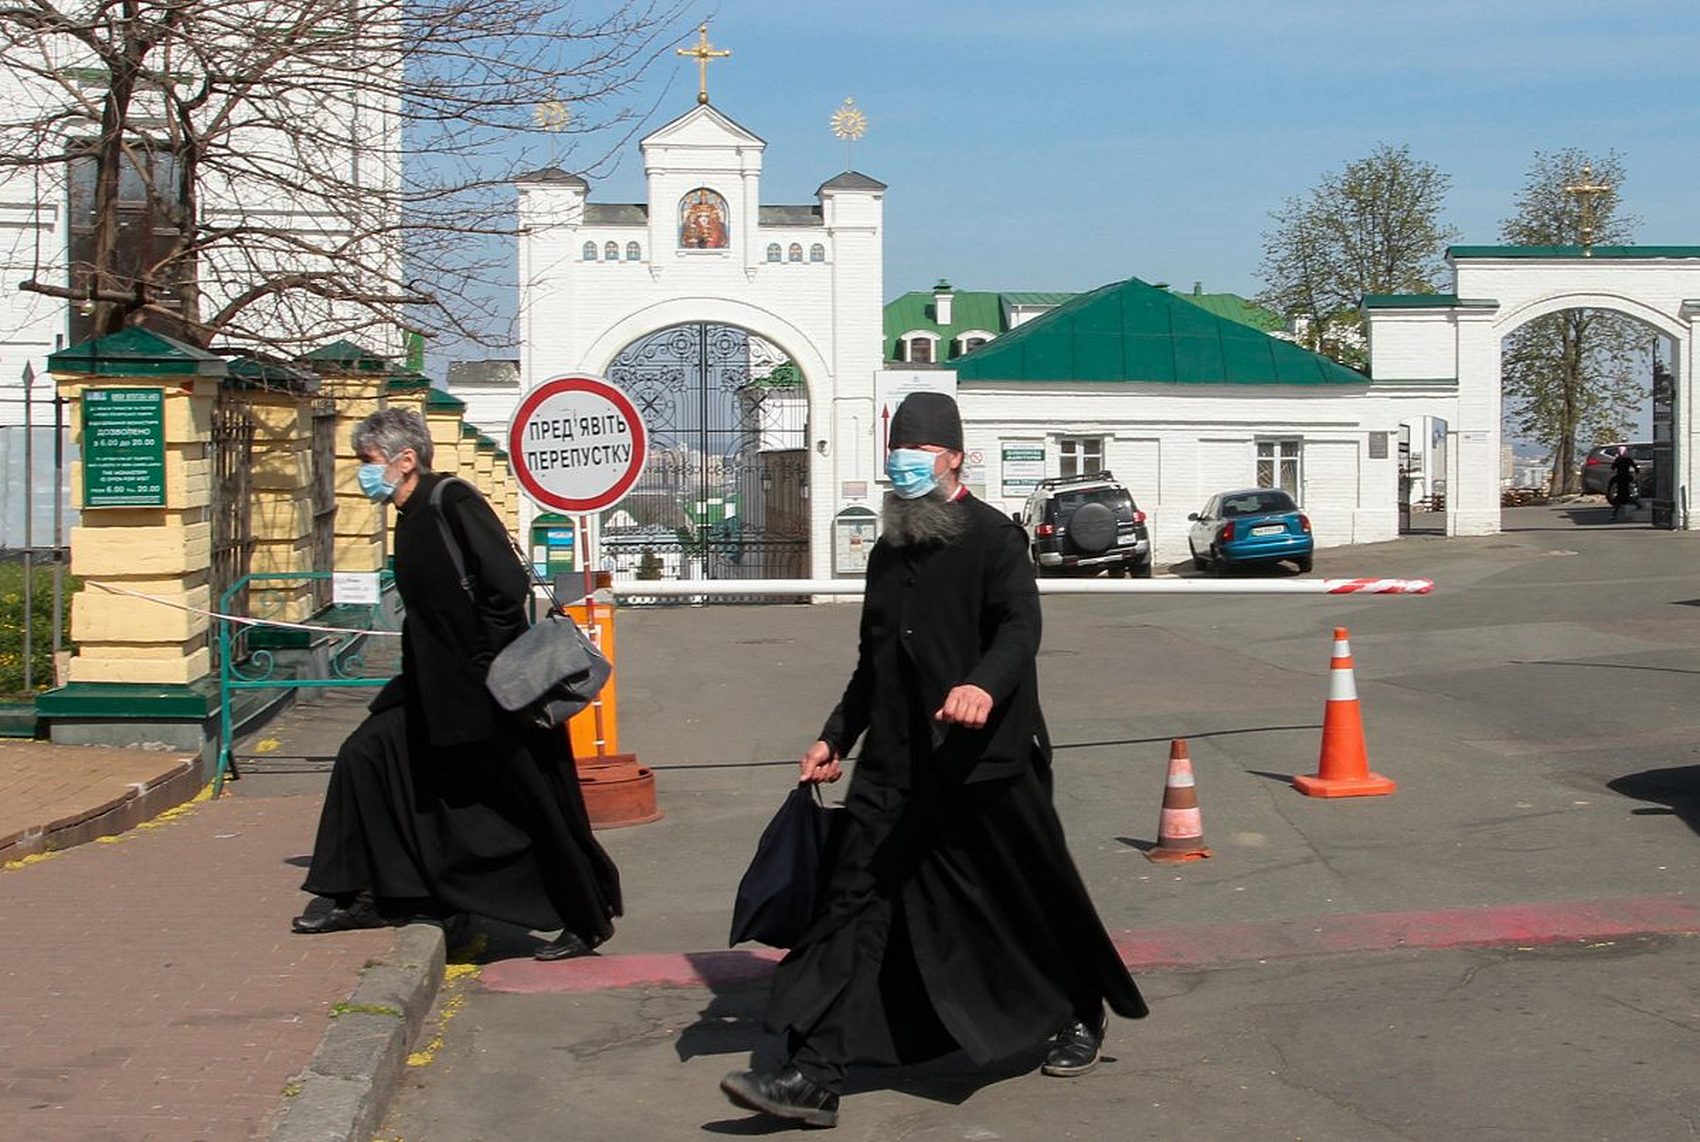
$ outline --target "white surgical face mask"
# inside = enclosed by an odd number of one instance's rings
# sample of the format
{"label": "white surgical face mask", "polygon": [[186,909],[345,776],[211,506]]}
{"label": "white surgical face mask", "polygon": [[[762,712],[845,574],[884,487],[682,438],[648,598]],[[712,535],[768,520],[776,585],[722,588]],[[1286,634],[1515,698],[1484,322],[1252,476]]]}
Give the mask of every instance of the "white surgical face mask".
{"label": "white surgical face mask", "polygon": [[362,491],[371,499],[378,502],[388,501],[396,490],[396,484],[387,479],[388,464],[368,462],[361,465],[357,471],[357,481]]}
{"label": "white surgical face mask", "polygon": [[919,449],[898,448],[889,452],[887,462],[887,474],[892,483],[894,492],[900,497],[906,499],[917,499],[931,492],[937,485],[935,470],[935,453]]}

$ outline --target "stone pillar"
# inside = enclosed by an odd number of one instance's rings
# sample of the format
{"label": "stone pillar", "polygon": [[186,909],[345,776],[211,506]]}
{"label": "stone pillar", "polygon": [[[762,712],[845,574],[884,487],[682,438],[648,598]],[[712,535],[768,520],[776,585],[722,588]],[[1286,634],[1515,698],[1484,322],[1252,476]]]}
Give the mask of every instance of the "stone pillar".
{"label": "stone pillar", "polygon": [[433,470],[455,475],[460,468],[460,453],[465,403],[444,391],[434,388],[428,390],[424,403],[424,414],[434,446]]}
{"label": "stone pillar", "polygon": [[[310,399],[288,391],[258,390],[249,392],[247,401],[254,428],[250,477],[254,547],[250,562],[251,574],[313,572],[313,495],[312,412]],[[313,580],[258,580],[249,587],[249,614],[289,622],[305,621],[318,608]]]}
{"label": "stone pillar", "polygon": [[1458,333],[1457,375],[1459,384],[1457,423],[1448,425],[1451,435],[1447,458],[1446,523],[1448,535],[1492,535],[1500,531],[1501,507],[1498,480],[1501,431],[1501,337],[1494,323],[1496,311],[1484,308],[1477,310],[1460,310],[1456,317]]}
{"label": "stone pillar", "polygon": [[212,670],[209,637],[212,473],[209,453],[214,399],[226,364],[214,355],[141,330],[127,331],[50,356],[59,394],[69,401],[68,415],[76,441],[83,443],[84,402],[88,389],[157,390],[163,393],[164,479],[163,506],[88,506],[85,462],[72,464],[73,504],[82,510],[81,523],[70,531],[71,572],[85,581],[72,601],[72,638],[78,648],[69,665],[69,682],[185,685],[200,680]]}
{"label": "stone pillar", "polygon": [[305,355],[302,360],[321,375],[321,395],[336,402],[336,470],[335,489],[337,506],[332,570],[363,572],[381,570],[387,560],[385,511],[383,505],[374,503],[358,488],[357,471],[361,461],[354,453],[349,439],[353,428],[370,413],[386,405],[390,363],[370,351],[341,340]]}

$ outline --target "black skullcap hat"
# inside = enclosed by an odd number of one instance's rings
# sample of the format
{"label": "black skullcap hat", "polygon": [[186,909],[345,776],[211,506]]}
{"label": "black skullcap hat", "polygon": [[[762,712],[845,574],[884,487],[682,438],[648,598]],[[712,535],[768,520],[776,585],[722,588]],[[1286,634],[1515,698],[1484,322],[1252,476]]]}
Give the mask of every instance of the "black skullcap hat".
{"label": "black skullcap hat", "polygon": [[962,451],[964,447],[962,423],[955,400],[944,393],[923,391],[912,393],[903,400],[890,423],[888,447],[895,448],[927,444],[942,446],[951,450]]}

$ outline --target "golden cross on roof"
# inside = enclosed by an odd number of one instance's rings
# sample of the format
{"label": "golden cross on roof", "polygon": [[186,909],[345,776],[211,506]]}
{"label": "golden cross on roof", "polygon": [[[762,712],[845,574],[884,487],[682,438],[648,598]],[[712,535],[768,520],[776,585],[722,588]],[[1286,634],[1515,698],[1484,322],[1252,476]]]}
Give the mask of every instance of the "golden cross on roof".
{"label": "golden cross on roof", "polygon": [[1580,182],[1562,188],[1565,193],[1575,196],[1578,200],[1581,212],[1581,243],[1583,255],[1590,256],[1593,238],[1594,200],[1599,196],[1611,193],[1614,188],[1609,184],[1595,183],[1590,164],[1584,164]]}
{"label": "golden cross on roof", "polygon": [[711,60],[728,57],[733,53],[729,50],[712,49],[708,39],[708,24],[699,25],[699,42],[690,48],[676,49],[676,54],[695,58],[699,65],[699,92],[696,102],[706,105],[709,101],[707,86],[707,65]]}

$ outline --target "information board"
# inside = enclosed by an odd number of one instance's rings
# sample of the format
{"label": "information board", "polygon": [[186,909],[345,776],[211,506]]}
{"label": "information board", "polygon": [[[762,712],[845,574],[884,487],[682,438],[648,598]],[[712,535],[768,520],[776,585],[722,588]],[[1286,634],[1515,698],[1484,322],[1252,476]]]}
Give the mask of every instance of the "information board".
{"label": "information board", "polygon": [[82,394],[82,507],[165,507],[165,473],[164,389],[156,388],[88,389]]}
{"label": "information board", "polygon": [[1001,447],[1001,495],[1005,498],[1026,498],[1045,476],[1045,448],[1043,444],[1003,443]]}

